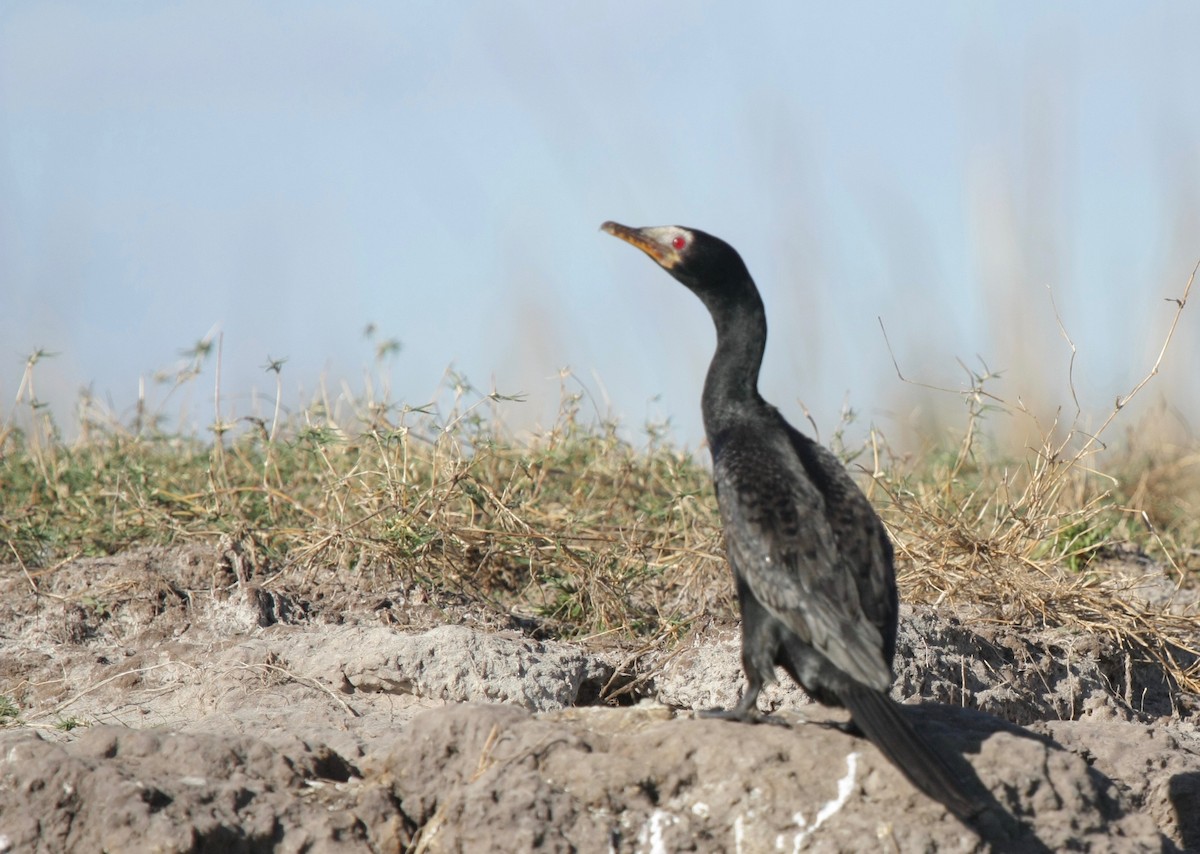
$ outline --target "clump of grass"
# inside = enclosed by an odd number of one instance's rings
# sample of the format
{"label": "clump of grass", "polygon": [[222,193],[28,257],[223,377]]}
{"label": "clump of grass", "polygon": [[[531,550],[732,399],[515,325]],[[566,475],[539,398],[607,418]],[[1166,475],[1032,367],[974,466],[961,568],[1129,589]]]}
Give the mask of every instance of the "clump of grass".
{"label": "clump of grass", "polygon": [[70,732],[81,727],[86,726],[85,722],[75,717],[59,717],[54,725],[54,729],[61,732]]}
{"label": "clump of grass", "polygon": [[19,722],[20,710],[16,703],[10,697],[0,695],[0,727],[1,727]]}

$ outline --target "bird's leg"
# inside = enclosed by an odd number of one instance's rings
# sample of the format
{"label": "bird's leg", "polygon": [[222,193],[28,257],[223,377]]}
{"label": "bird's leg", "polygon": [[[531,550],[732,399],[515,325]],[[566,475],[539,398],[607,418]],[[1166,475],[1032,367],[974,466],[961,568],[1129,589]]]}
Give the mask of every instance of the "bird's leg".
{"label": "bird's leg", "polygon": [[757,720],[762,717],[757,705],[757,700],[762,688],[762,680],[755,674],[747,676],[747,687],[736,707],[732,712],[736,718],[744,720]]}
{"label": "bird's leg", "polygon": [[717,709],[700,712],[701,716],[735,720],[744,722],[786,724],[761,713],[757,707],[757,700],[764,685],[775,678],[775,661],[785,634],[784,628],[758,601],[750,590],[743,577],[735,568],[734,572],[742,618],[742,663],[747,682],[747,687],[736,707],[730,710]]}

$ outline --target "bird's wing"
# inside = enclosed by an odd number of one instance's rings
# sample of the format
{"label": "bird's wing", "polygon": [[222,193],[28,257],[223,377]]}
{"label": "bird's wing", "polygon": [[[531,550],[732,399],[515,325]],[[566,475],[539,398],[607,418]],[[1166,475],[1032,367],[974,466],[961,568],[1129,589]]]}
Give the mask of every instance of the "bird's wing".
{"label": "bird's wing", "polygon": [[878,627],[864,612],[856,579],[839,558],[837,541],[825,513],[824,498],[789,445],[785,434],[781,434],[780,447],[763,446],[761,435],[751,442],[739,442],[735,436],[724,442],[714,464],[714,476],[731,564],[739,572],[755,598],[803,641],[825,656],[835,667],[865,685],[887,691],[893,675],[884,659],[884,643]]}
{"label": "bird's wing", "polygon": [[825,516],[832,531],[840,564],[856,586],[863,613],[878,629],[882,637],[884,660],[890,667],[894,654],[898,615],[898,605],[892,546],[882,522],[867,497],[851,477],[845,466],[826,448],[795,430],[779,417],[786,426],[791,445],[824,501]]}

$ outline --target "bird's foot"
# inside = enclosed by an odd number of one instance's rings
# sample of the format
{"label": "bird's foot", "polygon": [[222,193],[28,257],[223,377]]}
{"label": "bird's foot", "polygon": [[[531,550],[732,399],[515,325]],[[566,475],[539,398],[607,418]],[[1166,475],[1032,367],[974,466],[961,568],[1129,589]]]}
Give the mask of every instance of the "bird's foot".
{"label": "bird's foot", "polygon": [[788,727],[788,722],[771,715],[762,713],[756,709],[745,710],[740,708],[726,709],[713,709],[697,710],[695,714],[697,718],[730,720],[753,724],[767,724]]}

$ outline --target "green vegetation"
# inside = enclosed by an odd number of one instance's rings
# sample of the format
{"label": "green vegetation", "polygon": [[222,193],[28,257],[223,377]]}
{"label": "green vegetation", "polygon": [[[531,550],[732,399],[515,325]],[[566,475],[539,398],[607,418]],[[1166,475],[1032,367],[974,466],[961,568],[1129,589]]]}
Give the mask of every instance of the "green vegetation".
{"label": "green vegetation", "polygon": [[[546,635],[573,638],[607,635],[635,643],[660,643],[680,636],[699,614],[734,619],[737,610],[721,556],[720,530],[704,452],[695,455],[664,441],[656,429],[634,444],[612,423],[586,423],[579,418],[580,396],[565,394],[557,423],[539,436],[519,439],[499,427],[504,396],[477,392],[461,377],[452,377],[447,404],[407,408],[371,390],[336,415],[324,397],[293,416],[256,419],[213,425],[214,442],[165,432],[141,409],[130,425],[84,417],[78,439],[66,442],[31,390],[40,353],[30,358],[14,410],[0,428],[0,542],[7,564],[33,584],[75,556],[114,553],[138,543],[232,542],[280,583],[304,585],[335,573],[343,583],[368,586],[399,581],[440,597],[453,597],[522,617]],[[873,429],[859,446],[847,447],[843,429],[833,443],[858,473],[896,540],[902,599],[911,602],[972,604],[988,619],[1097,631],[1164,663],[1187,690],[1200,690],[1195,619],[1137,601],[1100,558],[1129,543],[1163,563],[1179,588],[1195,587],[1200,532],[1200,455],[1196,443],[1139,445],[1133,431],[1122,446],[1105,449],[1101,439],[1143,380],[1097,430],[1039,429],[1040,447],[1005,454],[987,436],[992,411],[1032,421],[1031,414],[992,395],[986,373],[970,375],[964,426],[952,440],[902,455]],[[205,354],[197,350],[196,361],[177,383],[194,381]],[[267,370],[278,376],[283,362],[268,360]]]}
{"label": "green vegetation", "polygon": [[61,717],[54,723],[54,729],[63,732],[70,732],[78,728],[88,725],[79,719],[74,717]]}
{"label": "green vegetation", "polygon": [[0,727],[1,727],[19,722],[20,709],[10,697],[6,696],[0,696]]}

